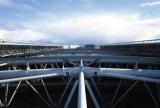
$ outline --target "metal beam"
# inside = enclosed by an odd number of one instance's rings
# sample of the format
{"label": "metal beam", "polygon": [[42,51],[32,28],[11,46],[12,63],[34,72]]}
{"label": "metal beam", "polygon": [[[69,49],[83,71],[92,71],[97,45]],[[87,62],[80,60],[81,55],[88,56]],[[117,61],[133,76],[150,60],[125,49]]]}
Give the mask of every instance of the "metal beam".
{"label": "metal beam", "polygon": [[85,84],[84,77],[84,73],[82,72],[80,72],[79,81],[79,85],[78,98],[78,108],[87,108],[87,104],[86,95]]}
{"label": "metal beam", "polygon": [[85,82],[87,89],[88,90],[92,100],[95,107],[96,108],[100,108],[99,103],[98,103],[96,98],[87,80],[85,80]]}
{"label": "metal beam", "polygon": [[127,75],[141,77],[155,78],[159,79],[157,78],[160,78],[160,74],[159,70],[144,69],[130,69],[116,68],[100,68],[100,70],[99,74],[112,73],[116,74]]}
{"label": "metal beam", "polygon": [[156,107],[157,108],[159,108],[159,105],[156,99],[153,95],[153,94],[150,89],[146,82],[143,82],[147,90],[153,101]]}
{"label": "metal beam", "polygon": [[11,106],[10,105],[14,97],[18,90],[21,83],[21,80],[16,87],[16,88],[13,93],[7,105],[7,106]]}
{"label": "metal beam", "polygon": [[51,104],[52,106],[53,104],[53,103],[50,95],[44,82],[42,78],[41,77],[41,81],[46,93]]}
{"label": "metal beam", "polygon": [[94,72],[97,72],[97,76],[109,77],[122,78],[133,80],[145,81],[150,82],[160,83],[160,75],[159,70],[144,70],[138,69],[140,70],[134,69],[129,69],[111,68],[101,68],[83,67],[73,67],[71,68],[57,68],[43,69],[39,69],[21,70],[14,70],[0,71],[0,83],[14,82],[16,81],[27,80],[41,78],[52,77],[61,76],[65,76],[67,71],[68,73],[69,71],[69,75],[72,76],[78,76],[80,71],[82,70],[87,77],[90,76],[94,76]]}
{"label": "metal beam", "polygon": [[28,77],[39,75],[52,74],[63,75],[64,74],[63,69],[58,69],[52,68],[50,69],[37,69],[23,70],[14,70],[0,71],[0,80],[7,79],[15,78]]}
{"label": "metal beam", "polygon": [[13,78],[24,77],[40,75],[50,74],[55,73],[59,75],[64,75],[66,71],[67,72],[74,73],[75,75],[75,70],[77,75],[78,75],[79,71],[82,69],[85,74],[89,74],[91,75],[95,72],[97,72],[97,75],[101,76],[109,74],[114,74],[127,75],[131,76],[144,77],[157,79],[160,78],[160,75],[159,70],[154,70],[138,69],[129,69],[113,68],[102,68],[86,67],[74,67],[70,68],[56,68],[42,69],[38,69],[22,70],[10,70],[0,71],[0,80],[5,79]]}
{"label": "metal beam", "polygon": [[144,81],[156,83],[160,83],[160,75],[159,70],[154,70],[138,69],[128,69],[112,68],[100,68],[100,71],[97,71],[97,76],[110,77],[121,78],[133,80]]}
{"label": "metal beam", "polygon": [[137,77],[135,76],[123,75],[110,73],[102,76],[105,77],[109,77],[118,78],[122,78],[131,80],[142,81],[150,82],[155,83],[160,83],[160,79],[149,78],[143,77]]}
{"label": "metal beam", "polygon": [[105,106],[105,102],[97,86],[93,78],[91,77],[90,76],[91,82],[92,82],[95,89],[97,93],[100,98],[100,99],[104,106]]}
{"label": "metal beam", "polygon": [[120,81],[118,85],[115,93],[112,99],[111,103],[112,105],[115,100],[119,90],[122,83],[123,79],[120,79]]}
{"label": "metal beam", "polygon": [[0,107],[3,107],[3,104],[0,98]]}
{"label": "metal beam", "polygon": [[58,75],[55,73],[51,74],[47,74],[41,75],[32,76],[24,77],[16,78],[8,79],[0,80],[0,84],[3,83],[7,83],[20,81],[29,80],[35,79],[44,78],[54,77],[65,76],[63,75]]}
{"label": "metal beam", "polygon": [[98,59],[99,59],[99,62],[116,63],[120,63],[135,64],[135,63],[142,64],[159,64],[159,62],[160,58],[158,57],[145,57],[131,56],[127,56],[111,55],[102,55],[98,54],[93,56],[89,55],[81,55],[81,56],[78,54],[73,56],[73,55],[68,56],[68,54],[58,55],[57,54],[53,56],[49,56],[39,57],[40,56],[35,57],[21,58],[23,57],[15,58],[0,58],[0,64],[26,64],[28,62],[30,64],[34,64],[38,63],[36,64],[43,63],[53,63],[64,62],[66,58],[69,62],[79,61],[81,59],[85,60],[83,61],[88,61],[93,62]]}
{"label": "metal beam", "polygon": [[68,108],[70,102],[73,96],[76,89],[78,85],[78,80],[76,80],[71,91],[67,100],[64,106],[64,108]]}
{"label": "metal beam", "polygon": [[2,63],[1,62],[0,67],[2,66],[5,66],[9,64],[7,63]]}
{"label": "metal beam", "polygon": [[26,80],[26,82],[32,89],[38,96],[39,94],[39,96],[48,106],[48,107],[52,108],[52,105],[48,103],[46,99],[35,89],[31,83]]}
{"label": "metal beam", "polygon": [[9,85],[10,84],[6,83],[5,96],[4,100],[4,104],[7,104],[8,96]]}
{"label": "metal beam", "polygon": [[158,83],[156,86],[157,90],[158,102],[160,105],[160,87]]}
{"label": "metal beam", "polygon": [[112,105],[112,108],[114,108],[126,95],[131,91],[134,86],[135,88],[135,86],[138,82],[139,81],[135,81],[124,94]]}
{"label": "metal beam", "polygon": [[70,84],[71,84],[71,82],[73,79],[73,77],[71,77],[68,82],[66,87],[65,87],[64,91],[61,96],[58,102],[57,107],[58,108],[59,108],[61,101],[62,103],[62,99],[63,99],[65,94],[68,89]]}

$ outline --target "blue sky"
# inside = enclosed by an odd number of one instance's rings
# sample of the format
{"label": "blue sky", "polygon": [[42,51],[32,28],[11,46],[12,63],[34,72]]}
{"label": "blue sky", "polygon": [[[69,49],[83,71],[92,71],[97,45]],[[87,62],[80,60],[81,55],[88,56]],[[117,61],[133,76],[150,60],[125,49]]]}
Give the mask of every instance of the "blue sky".
{"label": "blue sky", "polygon": [[0,0],[0,38],[5,39],[12,41],[30,41],[47,42],[59,44],[85,44],[89,43],[104,44],[118,42],[139,40],[160,38],[160,0]]}

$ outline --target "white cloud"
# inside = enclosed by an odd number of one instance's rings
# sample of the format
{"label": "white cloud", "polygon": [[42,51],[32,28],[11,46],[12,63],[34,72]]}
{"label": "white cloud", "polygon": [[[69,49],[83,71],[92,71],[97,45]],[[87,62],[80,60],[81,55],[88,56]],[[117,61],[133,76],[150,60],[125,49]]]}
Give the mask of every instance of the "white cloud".
{"label": "white cloud", "polygon": [[[150,23],[147,21],[146,23],[145,20],[138,19],[138,15],[111,15],[102,14],[98,14],[96,15],[83,15],[75,16],[57,21],[46,21],[33,23],[27,26],[31,29],[34,29],[39,31],[42,30],[43,32],[50,33],[56,36],[62,37],[62,39],[69,40],[84,39],[88,39],[89,41],[89,38],[97,40],[109,41],[120,40],[129,40],[136,39],[134,40],[152,38],[157,35],[155,33],[159,32],[153,29],[154,27],[153,28],[147,25],[153,22],[156,19],[151,19],[151,21]],[[155,27],[158,28],[159,30],[159,27]]]}
{"label": "white cloud", "polygon": [[42,33],[34,31],[27,29],[10,30],[0,29],[0,38],[8,40],[10,40],[14,41],[14,40],[18,41],[23,40],[29,41],[33,40],[31,41],[36,41],[38,37],[38,39],[44,39],[45,37],[46,36]]}
{"label": "white cloud", "polygon": [[160,6],[160,1],[151,1],[153,2],[149,2],[141,3],[140,6],[143,7],[149,7]]}
{"label": "white cloud", "polygon": [[130,14],[123,15],[111,14],[93,14],[72,16],[58,19],[59,18],[53,19],[52,19],[50,14],[49,13],[50,18],[49,19],[45,18],[35,21],[23,23],[21,26],[25,29],[19,28],[15,30],[10,31],[4,30],[0,30],[0,37],[9,39],[14,40],[37,40],[42,39],[55,40],[56,42],[73,43],[101,43],[127,41],[140,40],[158,38],[156,37],[160,35],[160,18],[150,19],[141,19],[140,15]]}

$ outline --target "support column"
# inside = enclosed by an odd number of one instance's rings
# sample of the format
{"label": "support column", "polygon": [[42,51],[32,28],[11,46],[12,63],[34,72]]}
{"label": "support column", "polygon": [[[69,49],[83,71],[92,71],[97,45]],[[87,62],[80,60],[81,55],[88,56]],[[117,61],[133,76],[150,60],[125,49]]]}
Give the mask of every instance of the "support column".
{"label": "support column", "polygon": [[78,94],[79,92],[78,97],[78,108],[87,108],[86,94],[85,85],[84,77],[84,73],[82,72],[80,72],[79,81],[79,89]]}

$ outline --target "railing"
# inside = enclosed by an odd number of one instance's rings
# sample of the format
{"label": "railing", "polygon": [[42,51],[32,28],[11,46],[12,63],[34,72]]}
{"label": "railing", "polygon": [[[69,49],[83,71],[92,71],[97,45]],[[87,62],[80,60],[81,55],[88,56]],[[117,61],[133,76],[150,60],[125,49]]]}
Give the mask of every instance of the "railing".
{"label": "railing", "polygon": [[149,44],[156,43],[160,43],[160,39],[155,39],[151,40],[144,40],[138,41],[124,42],[118,43],[106,44],[106,46],[115,45],[125,45],[138,44]]}

